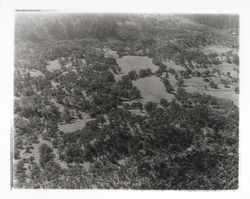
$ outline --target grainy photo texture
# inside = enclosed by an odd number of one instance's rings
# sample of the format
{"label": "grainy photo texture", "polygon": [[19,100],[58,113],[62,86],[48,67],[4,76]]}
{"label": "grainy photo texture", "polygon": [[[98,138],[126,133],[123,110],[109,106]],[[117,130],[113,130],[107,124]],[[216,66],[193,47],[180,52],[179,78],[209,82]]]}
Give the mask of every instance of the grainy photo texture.
{"label": "grainy photo texture", "polygon": [[238,189],[239,97],[239,15],[163,14],[97,14],[17,11],[15,15],[14,100],[14,123],[12,163],[12,188],[47,189],[111,189],[168,190],[225,190]]}

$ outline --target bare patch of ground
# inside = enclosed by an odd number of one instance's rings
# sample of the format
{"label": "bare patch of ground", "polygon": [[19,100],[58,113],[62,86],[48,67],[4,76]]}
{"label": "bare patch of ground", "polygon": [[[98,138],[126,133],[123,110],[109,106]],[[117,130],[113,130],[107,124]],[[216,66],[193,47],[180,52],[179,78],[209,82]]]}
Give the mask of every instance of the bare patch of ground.
{"label": "bare patch of ground", "polygon": [[90,118],[88,114],[86,113],[82,113],[82,119],[76,119],[72,121],[74,122],[63,124],[59,124],[58,126],[59,130],[60,130],[65,133],[69,133],[74,132],[78,130],[81,130],[84,126],[85,128],[85,124],[89,121],[93,120],[93,118]]}
{"label": "bare patch of ground", "polygon": [[123,73],[126,74],[127,74],[129,71],[134,70],[138,73],[141,69],[145,69],[150,68],[152,72],[156,72],[157,71],[159,67],[153,64],[152,62],[152,58],[149,58],[145,56],[124,56],[121,58],[117,59],[117,62],[121,68]]}
{"label": "bare patch of ground", "polygon": [[59,64],[58,60],[52,60],[54,61],[49,61],[49,63],[46,67],[48,71],[49,70],[51,72],[55,71],[53,70],[57,70],[61,69],[61,65]]}

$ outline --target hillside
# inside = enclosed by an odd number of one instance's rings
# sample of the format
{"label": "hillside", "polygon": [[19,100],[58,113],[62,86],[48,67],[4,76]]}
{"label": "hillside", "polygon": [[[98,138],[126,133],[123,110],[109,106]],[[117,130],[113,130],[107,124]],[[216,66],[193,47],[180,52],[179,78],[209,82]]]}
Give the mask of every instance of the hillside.
{"label": "hillside", "polygon": [[[212,27],[216,28],[219,30],[233,28],[238,29],[238,17],[233,15],[229,16],[218,15],[210,16],[209,21],[206,15],[127,15],[105,14],[107,15],[99,14],[61,14],[59,15],[51,13],[16,13],[16,40],[43,41],[50,39],[55,39],[59,40],[66,39],[79,39],[89,37],[101,39],[107,39],[112,38],[126,40],[130,40],[137,39],[141,40],[150,37],[157,38],[162,36],[163,34],[168,37],[176,39],[183,36],[188,37],[193,35],[194,37],[203,33],[213,34],[216,40],[216,36]],[[215,27],[217,22],[217,26],[221,25],[221,27]]]}

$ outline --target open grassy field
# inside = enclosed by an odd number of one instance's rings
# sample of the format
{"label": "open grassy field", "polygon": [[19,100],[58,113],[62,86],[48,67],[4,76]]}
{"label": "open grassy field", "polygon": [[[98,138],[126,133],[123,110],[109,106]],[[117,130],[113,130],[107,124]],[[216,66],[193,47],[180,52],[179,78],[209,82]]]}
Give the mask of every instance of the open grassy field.
{"label": "open grassy field", "polygon": [[85,124],[89,121],[94,120],[88,117],[90,116],[87,116],[82,119],[74,119],[71,123],[61,124],[58,125],[59,130],[65,133],[69,133],[74,132],[78,130],[81,130],[84,126],[85,128]]}
{"label": "open grassy field", "polygon": [[41,71],[33,69],[34,70],[30,70],[28,71],[31,77],[37,77],[42,76],[43,78],[44,75]]}
{"label": "open grassy field", "polygon": [[169,101],[171,101],[173,98],[173,94],[167,93],[163,83],[162,82],[160,78],[152,76],[153,77],[148,77],[136,80],[137,81],[133,81],[133,84],[138,87],[138,88],[141,92],[143,98],[147,101],[152,101],[158,103],[159,103],[161,98],[165,98]]}
{"label": "open grassy field", "polygon": [[61,66],[57,59],[56,60],[50,61],[49,60],[49,64],[46,66],[47,70],[49,70],[51,72],[55,71],[53,70],[57,70],[61,69]]}
{"label": "open grassy field", "polygon": [[163,61],[163,63],[167,65],[168,68],[172,68],[176,70],[177,71],[185,70],[185,67],[182,66],[178,64],[174,63],[174,61],[172,60],[166,60],[168,61]]}
{"label": "open grassy field", "polygon": [[143,56],[124,56],[124,57],[117,59],[117,61],[118,65],[122,68],[122,72],[125,74],[127,74],[129,71],[134,70],[138,73],[140,71],[138,70],[150,68],[152,72],[156,72],[158,69],[159,68],[152,63],[152,58],[150,58]]}

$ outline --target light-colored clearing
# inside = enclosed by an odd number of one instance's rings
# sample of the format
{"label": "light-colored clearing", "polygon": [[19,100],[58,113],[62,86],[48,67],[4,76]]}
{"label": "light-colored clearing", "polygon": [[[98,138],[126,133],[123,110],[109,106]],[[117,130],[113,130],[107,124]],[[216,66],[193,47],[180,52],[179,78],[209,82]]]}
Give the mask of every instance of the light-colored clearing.
{"label": "light-colored clearing", "polygon": [[55,71],[53,70],[57,70],[61,69],[61,65],[59,63],[57,59],[56,60],[50,61],[48,62],[50,63],[46,66],[47,70],[49,70],[51,72]]}
{"label": "light-colored clearing", "polygon": [[134,70],[138,73],[141,69],[145,69],[150,68],[152,72],[156,72],[157,71],[159,67],[158,67],[152,63],[152,58],[149,58],[145,56],[124,56],[121,58],[117,59],[117,62],[121,68],[123,73],[126,74],[130,71],[133,70]]}
{"label": "light-colored clearing", "polygon": [[185,79],[184,80],[184,85],[189,86],[195,85],[196,86],[203,86],[208,85],[208,83],[204,81],[202,77],[191,77],[193,78]]}
{"label": "light-colored clearing", "polygon": [[164,85],[162,81],[158,77],[152,76],[153,77],[148,77],[139,79],[135,81],[133,81],[133,83],[141,92],[142,96],[146,101],[150,101],[154,102],[159,103],[161,98],[165,98],[169,101],[171,101],[174,97],[174,95],[166,92],[165,86]]}
{"label": "light-colored clearing", "polygon": [[235,69],[239,69],[239,66],[238,66],[234,64],[222,63],[224,64],[216,65],[215,65],[210,68],[214,69],[212,68],[218,69],[222,72],[230,72],[230,75],[233,77],[237,77],[240,75],[235,71],[233,70]]}
{"label": "light-colored clearing", "polygon": [[175,75],[171,75],[173,74],[168,73],[169,77],[168,79],[170,83],[172,86],[176,86],[177,82],[176,78],[175,80]]}
{"label": "light-colored clearing", "polygon": [[44,75],[41,71],[33,69],[29,70],[28,71],[31,77],[37,77],[41,76],[44,77]]}
{"label": "light-colored clearing", "polygon": [[84,126],[85,128],[85,124],[89,121],[93,120],[93,119],[92,117],[91,119],[87,113],[82,113],[82,118],[84,119],[76,119],[72,121],[74,122],[65,124],[59,124],[58,126],[59,130],[60,130],[65,133],[70,133],[74,132],[78,130],[81,130]]}
{"label": "light-colored clearing", "polygon": [[143,116],[145,116],[145,112],[141,112],[141,110],[139,109],[129,109],[129,111],[133,114]]}
{"label": "light-colored clearing", "polygon": [[219,45],[213,44],[211,45],[203,46],[199,47],[199,50],[203,52],[204,54],[208,54],[213,53],[215,52],[219,54],[227,52],[231,50],[231,48],[224,46],[220,44]]}
{"label": "light-colored clearing", "polygon": [[60,86],[60,83],[56,83],[53,79],[51,82],[51,85],[55,88],[57,88],[57,86]]}
{"label": "light-colored clearing", "polygon": [[186,70],[186,68],[185,67],[174,63],[174,61],[170,60],[165,60],[167,61],[163,61],[163,64],[167,65],[168,68],[172,68],[177,71]]}

